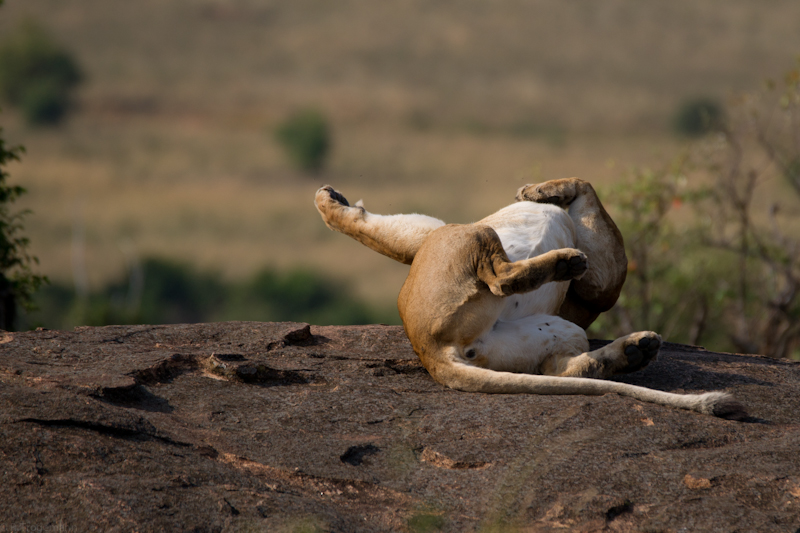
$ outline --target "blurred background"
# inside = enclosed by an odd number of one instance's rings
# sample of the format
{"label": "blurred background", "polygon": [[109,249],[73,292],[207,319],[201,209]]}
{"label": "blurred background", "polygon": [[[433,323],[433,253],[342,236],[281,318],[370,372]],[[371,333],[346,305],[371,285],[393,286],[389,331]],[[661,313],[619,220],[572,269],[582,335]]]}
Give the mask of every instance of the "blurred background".
{"label": "blurred background", "polygon": [[[377,213],[422,212],[453,222],[472,222],[510,203],[519,185],[573,175],[592,181],[625,233],[632,257],[628,286],[618,308],[593,327],[592,336],[611,337],[629,328],[658,330],[670,340],[705,344],[710,348],[797,356],[799,329],[792,244],[798,235],[795,173],[800,174],[793,78],[800,49],[800,2],[775,0],[766,6],[746,0],[657,1],[611,0],[446,1],[194,0],[111,2],[100,0],[7,0],[0,8],[0,124],[7,148],[24,144],[21,161],[5,160],[6,185],[20,185],[28,191],[6,206],[7,217],[29,208],[18,233],[31,241],[17,250],[39,260],[12,264],[7,276],[18,289],[37,285],[36,274],[50,279],[32,294],[33,309],[19,309],[13,327],[67,328],[87,324],[247,320],[302,320],[320,324],[399,322],[394,301],[408,269],[325,227],[312,203],[315,190],[326,182]],[[728,187],[743,193],[736,198],[717,195]]]}

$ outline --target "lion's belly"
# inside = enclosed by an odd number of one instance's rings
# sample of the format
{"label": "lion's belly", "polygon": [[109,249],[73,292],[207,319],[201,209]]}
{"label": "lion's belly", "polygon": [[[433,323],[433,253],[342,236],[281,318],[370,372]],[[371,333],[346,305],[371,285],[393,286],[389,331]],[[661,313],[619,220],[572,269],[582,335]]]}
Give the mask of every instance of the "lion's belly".
{"label": "lion's belly", "polygon": [[[493,227],[497,233],[510,260],[515,261],[529,258],[560,248],[574,248],[576,240],[574,223],[564,210],[556,206],[531,202],[518,202],[507,207],[479,222]],[[546,284],[533,292],[505,297],[504,306],[500,316],[500,320],[512,320],[536,314],[557,315],[569,286],[569,282],[555,282]]]}

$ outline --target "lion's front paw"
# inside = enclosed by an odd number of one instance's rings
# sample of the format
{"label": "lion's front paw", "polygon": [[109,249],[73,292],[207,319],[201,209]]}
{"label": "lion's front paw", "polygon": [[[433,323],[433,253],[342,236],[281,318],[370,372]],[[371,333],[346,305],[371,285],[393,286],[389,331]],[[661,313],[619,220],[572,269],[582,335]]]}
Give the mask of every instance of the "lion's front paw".
{"label": "lion's front paw", "polygon": [[329,185],[325,185],[318,189],[315,196],[315,203],[317,207],[321,212],[324,210],[328,210],[332,208],[344,206],[349,207],[350,205],[346,198],[339,192]]}
{"label": "lion's front paw", "polygon": [[331,200],[339,203],[349,207],[350,205],[346,198],[339,192],[334,189],[329,185],[325,185],[319,189],[318,194],[322,191],[326,192]]}
{"label": "lion's front paw", "polygon": [[623,351],[624,355],[627,360],[627,365],[617,370],[617,373],[629,373],[637,371],[647,366],[651,361],[656,359],[662,343],[661,337],[654,332],[639,332],[628,336],[623,344]]}
{"label": "lion's front paw", "polygon": [[316,191],[315,200],[315,204],[327,226],[339,232],[346,216],[362,216],[364,212],[363,206],[351,207],[347,199],[339,192],[329,185],[325,185]]}
{"label": "lion's front paw", "polygon": [[563,255],[564,257],[557,259],[555,267],[554,281],[564,281],[574,279],[580,279],[588,268],[588,260],[586,255],[582,252],[578,250],[571,250]]}
{"label": "lion's front paw", "polygon": [[539,184],[529,184],[522,187],[517,191],[516,197],[517,201],[531,201],[539,203],[547,203],[556,205],[563,208],[568,207],[575,199],[579,193],[579,189],[584,182],[576,178],[569,178],[567,179],[552,180]]}

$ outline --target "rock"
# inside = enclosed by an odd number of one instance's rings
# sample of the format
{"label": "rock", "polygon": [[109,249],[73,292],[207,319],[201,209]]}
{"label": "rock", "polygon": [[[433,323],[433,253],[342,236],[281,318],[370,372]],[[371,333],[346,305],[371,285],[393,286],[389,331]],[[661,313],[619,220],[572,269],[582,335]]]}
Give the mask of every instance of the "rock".
{"label": "rock", "polygon": [[531,531],[795,531],[800,525],[800,364],[757,356],[723,354],[667,343],[657,362],[621,381],[676,392],[728,390],[746,405],[751,416],[742,423],[653,405],[614,395],[598,397],[470,394],[449,390],[434,382],[421,366],[399,326],[319,327],[293,323],[223,323],[194,325],[81,328],[73,332],[49,331],[4,334],[0,343],[0,453],[2,460],[0,515],[7,530],[82,530],[453,531],[521,529]]}

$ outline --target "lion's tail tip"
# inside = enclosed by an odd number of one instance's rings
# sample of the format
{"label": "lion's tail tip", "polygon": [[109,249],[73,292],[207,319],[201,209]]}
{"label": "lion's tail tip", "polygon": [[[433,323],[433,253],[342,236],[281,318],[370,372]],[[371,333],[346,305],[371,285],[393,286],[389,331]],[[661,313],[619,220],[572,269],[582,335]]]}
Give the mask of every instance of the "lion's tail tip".
{"label": "lion's tail tip", "polygon": [[718,417],[730,420],[742,421],[748,418],[748,414],[744,406],[730,394],[721,392],[709,392],[701,395],[698,411]]}

